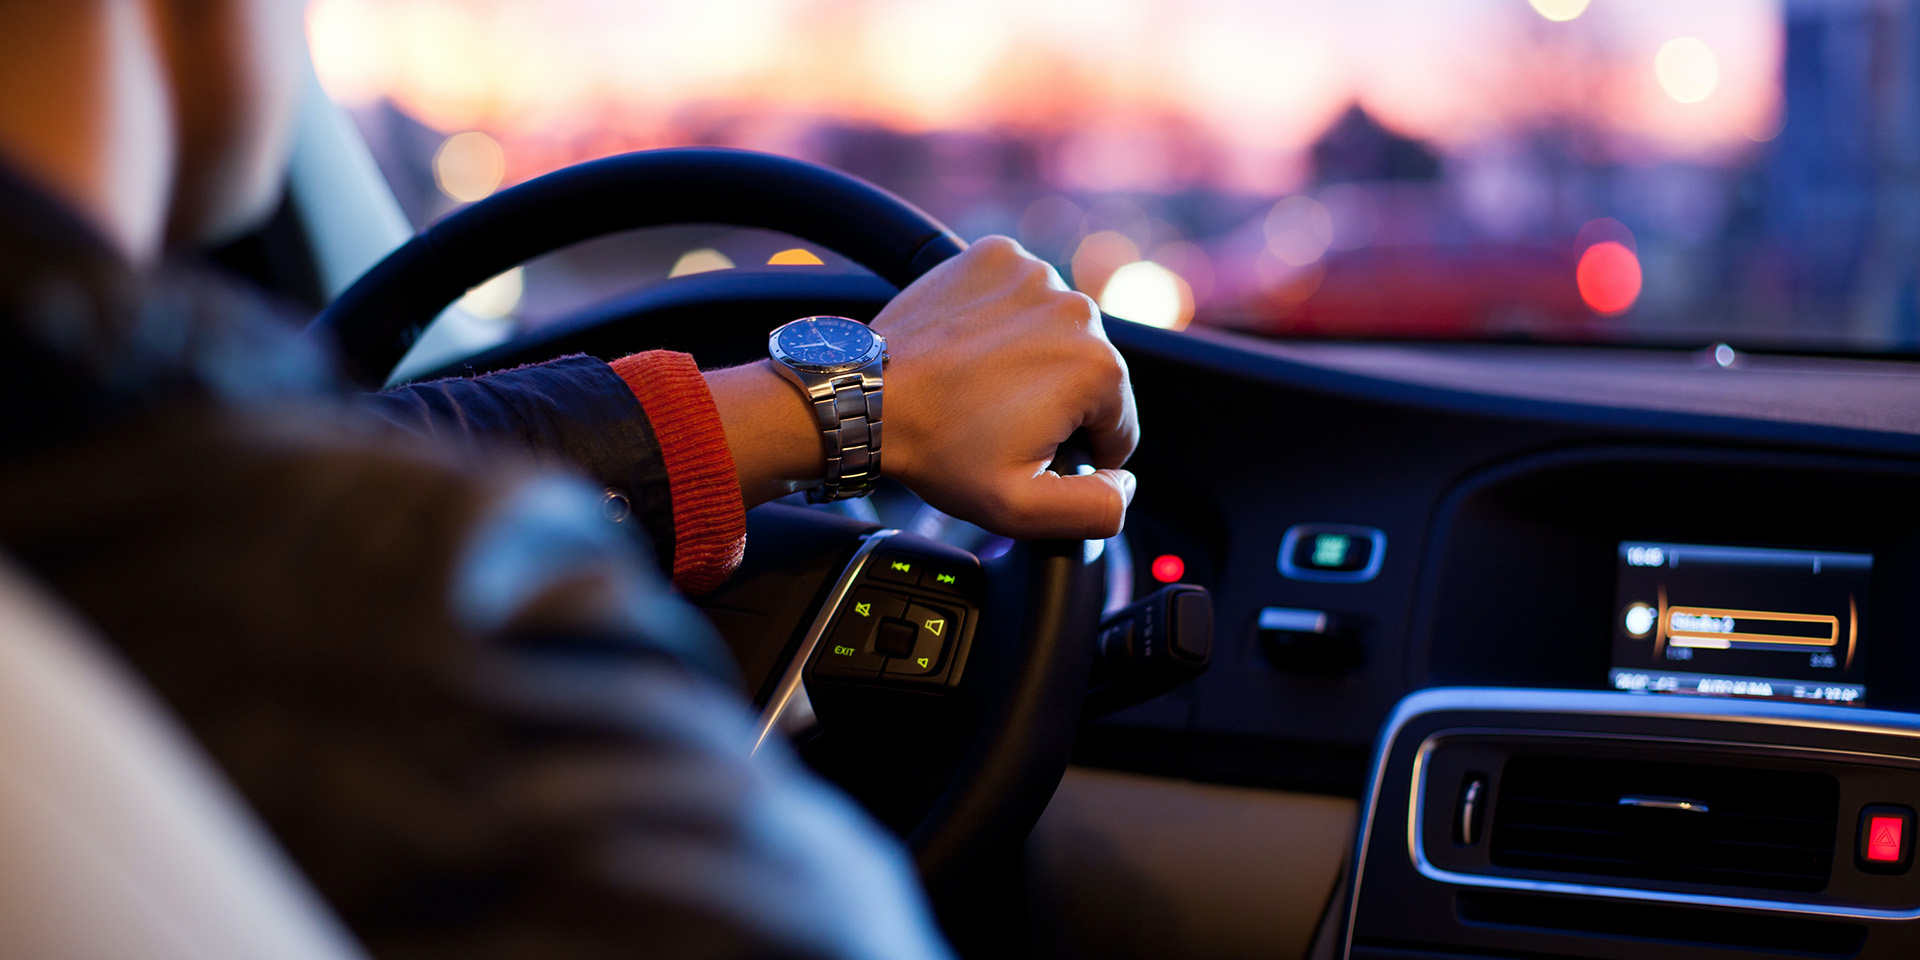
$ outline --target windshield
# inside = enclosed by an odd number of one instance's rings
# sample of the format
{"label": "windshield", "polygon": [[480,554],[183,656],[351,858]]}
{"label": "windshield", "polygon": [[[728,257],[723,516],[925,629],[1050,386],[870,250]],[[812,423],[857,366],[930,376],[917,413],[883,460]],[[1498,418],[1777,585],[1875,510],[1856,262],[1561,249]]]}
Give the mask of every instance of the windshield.
{"label": "windshield", "polygon": [[[1902,3],[1617,0],[315,0],[308,27],[322,84],[355,116],[416,225],[498,189],[569,163],[637,148],[715,144],[781,152],[848,170],[905,196],[965,235],[1012,234],[1117,317],[1173,328],[1207,324],[1284,337],[1506,339],[1875,351],[1907,350],[1920,340],[1920,20]],[[642,282],[702,269],[808,258],[763,238],[750,243],[681,229],[619,260]],[[497,310],[541,318],[541,302],[579,304],[578,271],[537,286],[514,279]]]}

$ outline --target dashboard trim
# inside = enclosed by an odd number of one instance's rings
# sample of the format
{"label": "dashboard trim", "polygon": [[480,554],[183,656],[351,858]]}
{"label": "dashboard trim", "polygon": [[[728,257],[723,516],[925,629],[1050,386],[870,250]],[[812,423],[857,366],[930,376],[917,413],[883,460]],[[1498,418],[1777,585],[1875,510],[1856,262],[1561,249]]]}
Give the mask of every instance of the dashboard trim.
{"label": "dashboard trim", "polygon": [[[1836,450],[1875,451],[1910,456],[1920,452],[1920,433],[1898,429],[1688,408],[1664,409],[1603,402],[1593,398],[1517,397],[1492,390],[1429,382],[1383,366],[1377,369],[1334,363],[1318,343],[1274,341],[1219,328],[1197,327],[1176,333],[1133,323],[1110,323],[1109,338],[1124,352],[1138,350],[1212,371],[1385,404],[1493,418],[1710,437],[1725,440],[1804,445]],[[1362,345],[1362,351],[1438,351],[1438,347],[1388,343]],[[1565,346],[1551,349],[1609,355],[1611,348]]]}
{"label": "dashboard trim", "polygon": [[1408,813],[1408,851],[1415,869],[1429,879],[1454,885],[1659,902],[1714,907],[1766,910],[1772,912],[1854,919],[1906,921],[1920,919],[1920,909],[1890,910],[1767,898],[1693,894],[1682,892],[1600,884],[1583,884],[1453,871],[1434,865],[1426,856],[1421,812],[1425,806],[1428,785],[1425,768],[1431,753],[1446,739],[1475,735],[1527,735],[1579,740],[1612,740],[1711,747],[1726,746],[1752,747],[1771,753],[1814,755],[1840,755],[1859,760],[1892,761],[1908,767],[1917,765],[1914,759],[1887,755],[1794,747],[1773,749],[1760,745],[1692,738],[1630,737],[1551,730],[1479,729],[1449,728],[1427,736],[1415,757]]}
{"label": "dashboard trim", "polygon": [[[1402,700],[1389,717],[1376,744],[1360,824],[1352,886],[1348,899],[1342,956],[1352,951],[1358,906],[1387,764],[1404,728],[1417,717],[1445,712],[1524,713],[1710,721],[1920,739],[1920,715],[1870,709],[1765,701],[1697,700],[1670,696],[1594,691],[1485,687],[1443,687],[1416,691]],[[1427,754],[1441,732],[1425,739],[1415,759],[1407,836],[1415,869],[1428,879],[1457,886],[1487,887],[1622,900],[1651,901],[1790,914],[1877,920],[1908,921],[1920,919],[1920,909],[1901,911],[1647,890],[1632,888],[1456,873],[1431,866],[1419,852],[1417,814],[1424,787],[1423,776]]]}

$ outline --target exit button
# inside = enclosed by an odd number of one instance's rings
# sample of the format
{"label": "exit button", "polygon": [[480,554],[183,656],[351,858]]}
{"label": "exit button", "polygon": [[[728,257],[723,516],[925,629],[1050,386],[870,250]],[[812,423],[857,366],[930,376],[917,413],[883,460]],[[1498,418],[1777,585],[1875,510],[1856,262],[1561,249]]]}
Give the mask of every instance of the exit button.
{"label": "exit button", "polygon": [[1860,817],[1856,849],[1856,862],[1861,869],[1869,872],[1893,874],[1904,873],[1911,864],[1915,813],[1908,807],[1889,805],[1872,805],[1864,808]]}

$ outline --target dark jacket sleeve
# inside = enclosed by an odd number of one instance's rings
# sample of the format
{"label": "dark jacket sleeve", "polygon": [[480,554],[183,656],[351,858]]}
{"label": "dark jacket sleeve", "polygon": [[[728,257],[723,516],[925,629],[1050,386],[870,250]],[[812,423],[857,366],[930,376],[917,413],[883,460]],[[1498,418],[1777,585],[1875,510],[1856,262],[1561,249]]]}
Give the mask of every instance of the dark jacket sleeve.
{"label": "dark jacket sleeve", "polygon": [[662,570],[674,570],[675,531],[669,478],[656,433],[631,389],[607,364],[583,354],[478,377],[446,379],[404,386],[359,399],[374,415],[403,430],[463,446],[507,446],[534,460],[582,471],[630,503],[634,516],[652,542]]}

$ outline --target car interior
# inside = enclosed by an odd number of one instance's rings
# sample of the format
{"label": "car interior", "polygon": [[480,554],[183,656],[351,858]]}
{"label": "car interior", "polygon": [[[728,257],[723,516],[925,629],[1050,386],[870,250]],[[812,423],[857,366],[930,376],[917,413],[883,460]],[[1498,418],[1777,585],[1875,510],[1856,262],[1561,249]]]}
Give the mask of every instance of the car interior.
{"label": "car interior", "polygon": [[[1178,250],[1162,264],[1090,213],[1067,232],[1060,267],[1100,302],[1138,398],[1137,494],[1118,538],[1013,543],[939,513],[896,484],[861,502],[755,508],[742,569],[697,603],[729,643],[766,741],[780,737],[909,844],[948,938],[967,957],[1613,958],[1904,957],[1920,949],[1920,872],[1912,869],[1920,792],[1920,672],[1899,641],[1920,608],[1920,368],[1913,361],[1920,241],[1874,205],[1913,199],[1920,18],[1900,4],[1752,3],[1775,120],[1766,137],[1689,164],[1726,173],[1720,233],[1682,245],[1640,221],[1693,195],[1651,191],[1576,216],[1547,254],[1510,239],[1435,251],[1411,243],[1336,248],[1340,189],[1362,183],[1382,225],[1404,212],[1410,183],[1444,183],[1451,155],[1338,109],[1310,152],[1324,170],[1360,155],[1376,174],[1262,201],[1250,229],[1279,263],[1327,217],[1318,251],[1264,288],[1209,313]],[[314,12],[316,59],[280,212],[213,258],[309,313],[360,387],[501,370],[566,355],[681,349],[709,368],[765,357],[768,331],[799,316],[874,317],[899,290],[980,235],[933,196],[814,152],[710,135],[542,161],[467,196],[446,179],[458,132],[343,104],[327,83],[323,15]],[[360,951],[165,712],[37,587],[0,568],[0,951],[8,956],[350,958]],[[1884,329],[1806,307],[1748,310],[1781,290],[1821,289],[1819,257],[1746,241],[1788,194],[1804,204],[1810,248],[1857,226],[1848,269],[1882,275]],[[1496,6],[1523,46],[1564,52],[1555,30],[1655,22],[1655,95],[1712,106],[1659,4],[1520,0]],[[1179,278],[1167,320],[1122,293],[1132,262]],[[392,142],[425,135],[413,181],[395,174]],[[422,175],[443,192],[430,216],[407,208]],[[1102,234],[1132,245],[1134,260],[1100,269]],[[1683,296],[1711,274],[1739,297]],[[1032,227],[1049,209],[1037,200],[1002,217]],[[1718,39],[1727,85],[1745,61]],[[1833,129],[1858,131],[1865,146],[1834,146]],[[503,282],[527,303],[494,309]],[[557,290],[533,322],[537,284]],[[1069,443],[1055,468],[1083,464]]]}

